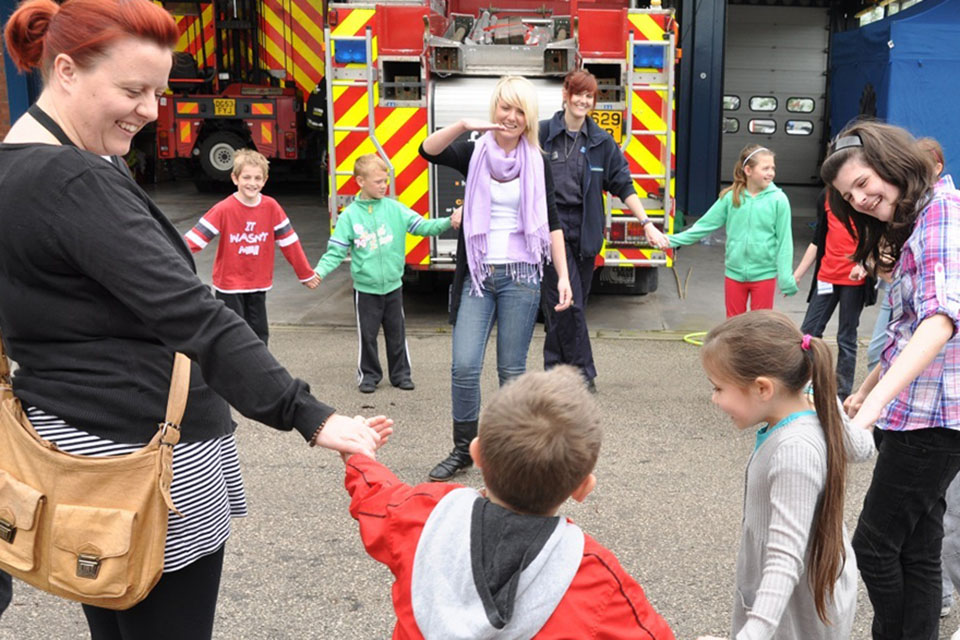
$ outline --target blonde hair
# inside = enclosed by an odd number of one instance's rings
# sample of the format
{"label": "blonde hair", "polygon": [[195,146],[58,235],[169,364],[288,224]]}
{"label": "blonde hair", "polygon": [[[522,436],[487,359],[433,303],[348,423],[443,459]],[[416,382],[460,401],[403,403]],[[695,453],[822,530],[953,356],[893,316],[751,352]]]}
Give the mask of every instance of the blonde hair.
{"label": "blonde hair", "polygon": [[356,177],[362,176],[366,177],[373,169],[379,169],[385,172],[389,173],[389,168],[385,161],[376,153],[371,153],[360,156],[355,162],[353,169],[353,176]]}
{"label": "blonde hair", "polygon": [[768,155],[775,157],[775,153],[771,150],[758,144],[749,144],[742,149],[734,168],[732,185],[724,189],[719,193],[719,197],[723,197],[727,192],[732,191],[732,199],[734,207],[739,207],[741,203],[740,197],[747,185],[747,177],[745,172],[745,168],[755,166],[759,161],[759,156]]}
{"label": "blonde hair", "polygon": [[480,414],[478,429],[479,446],[483,462],[482,475],[485,483],[492,493],[515,509],[525,513],[544,515],[549,513],[567,499],[593,470],[598,457],[602,436],[597,407],[579,371],[569,366],[558,366],[548,371],[526,373],[502,387]]}
{"label": "blonde hair", "polygon": [[234,155],[232,174],[235,177],[239,177],[242,171],[245,166],[253,166],[258,168],[262,171],[264,180],[268,179],[269,167],[269,162],[267,158],[256,150],[244,148],[236,151]]}
{"label": "blonde hair", "polygon": [[503,76],[497,83],[491,95],[490,106],[490,121],[494,120],[498,103],[500,101],[519,109],[523,112],[526,121],[525,136],[528,142],[535,148],[539,149],[538,118],[538,99],[536,89],[528,79],[520,76]]}
{"label": "blonde hair", "polygon": [[776,380],[790,393],[801,394],[808,382],[812,380],[816,413],[823,431],[827,447],[826,475],[823,493],[816,507],[809,546],[809,580],[818,617],[826,623],[828,604],[832,600],[837,579],[846,559],[843,537],[843,519],[846,472],[846,458],[843,423],[836,395],[836,382],[831,351],[823,340],[811,336],[808,350],[803,347],[804,337],[791,320],[782,313],[770,310],[757,310],[733,317],[711,330],[704,341],[701,353],[703,367],[707,372],[742,388],[763,377]]}

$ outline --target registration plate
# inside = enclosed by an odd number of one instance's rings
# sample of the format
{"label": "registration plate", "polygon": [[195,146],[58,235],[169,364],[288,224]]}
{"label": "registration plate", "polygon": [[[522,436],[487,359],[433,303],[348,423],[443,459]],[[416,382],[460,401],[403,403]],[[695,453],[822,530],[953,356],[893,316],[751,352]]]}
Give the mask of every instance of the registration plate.
{"label": "registration plate", "polygon": [[213,99],[214,107],[214,116],[223,116],[232,117],[236,115],[236,99]]}
{"label": "registration plate", "polygon": [[623,134],[622,127],[622,112],[616,111],[595,110],[590,113],[591,117],[600,128],[608,132],[614,139],[618,145],[622,143],[622,138]]}
{"label": "registration plate", "polygon": [[600,274],[600,281],[606,283],[622,285],[634,285],[636,276],[636,269],[633,267],[615,266],[617,267],[604,267]]}

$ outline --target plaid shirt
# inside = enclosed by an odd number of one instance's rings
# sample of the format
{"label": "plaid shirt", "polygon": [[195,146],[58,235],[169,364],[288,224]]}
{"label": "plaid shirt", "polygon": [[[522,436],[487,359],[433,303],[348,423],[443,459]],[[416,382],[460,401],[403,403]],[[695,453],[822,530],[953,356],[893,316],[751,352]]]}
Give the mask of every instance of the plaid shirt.
{"label": "plaid shirt", "polygon": [[877,424],[879,428],[889,430],[910,430],[935,427],[960,428],[960,334],[956,333],[960,325],[960,191],[956,190],[950,176],[945,176],[935,185],[932,198],[918,218],[913,231],[904,246],[894,273],[894,283],[889,289],[893,321],[887,328],[887,341],[881,356],[882,375],[886,374],[891,363],[904,348],[922,321],[936,314],[945,314],[954,324],[954,334],[930,365],[885,408]]}

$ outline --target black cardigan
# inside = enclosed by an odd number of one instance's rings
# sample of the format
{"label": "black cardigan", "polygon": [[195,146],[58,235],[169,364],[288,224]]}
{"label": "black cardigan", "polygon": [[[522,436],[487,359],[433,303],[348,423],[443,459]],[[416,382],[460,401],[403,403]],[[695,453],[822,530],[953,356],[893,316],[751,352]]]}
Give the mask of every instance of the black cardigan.
{"label": "black cardigan", "polygon": [[[469,163],[475,147],[474,140],[456,140],[437,155],[428,154],[420,143],[419,154],[430,162],[446,166],[458,171],[466,178],[469,168]],[[460,226],[456,252],[456,267],[450,296],[449,313],[449,323],[455,325],[464,282],[467,275],[468,266],[467,264],[463,226]],[[555,198],[554,184],[550,163],[544,158],[544,177],[547,202],[548,228],[552,231],[561,229]]]}
{"label": "black cardigan", "polygon": [[190,392],[183,421],[182,441],[199,441],[227,435],[234,427],[227,401],[245,415],[281,430],[296,429],[307,439],[334,410],[311,397],[307,383],[291,377],[242,319],[224,306],[196,276],[193,258],[176,229],[128,175],[96,155],[73,147],[38,144],[4,144],[0,148],[0,326],[11,358],[19,365],[14,378],[14,391],[25,404],[33,405],[99,437],[126,443],[147,442],[163,419],[175,351],[182,351],[192,359]]}
{"label": "black cardigan", "polygon": [[[826,202],[827,191],[825,187],[820,193],[817,200],[817,215],[816,226],[812,243],[817,246],[817,251],[810,291],[808,292],[807,303],[811,301],[817,290],[817,278],[822,260],[825,254],[827,233],[829,224],[827,219]],[[876,279],[868,275],[864,281],[865,290],[864,305],[869,306],[876,303],[877,295]]]}

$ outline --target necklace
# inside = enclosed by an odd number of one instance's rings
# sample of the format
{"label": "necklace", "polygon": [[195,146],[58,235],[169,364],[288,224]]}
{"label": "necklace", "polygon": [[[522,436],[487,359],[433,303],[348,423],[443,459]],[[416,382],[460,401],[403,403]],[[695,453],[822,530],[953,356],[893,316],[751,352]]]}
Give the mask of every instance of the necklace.
{"label": "necklace", "polygon": [[573,150],[577,148],[577,144],[580,132],[578,131],[573,138],[573,143],[569,148],[567,143],[571,140],[569,135],[565,135],[564,146],[564,159],[568,160]]}

